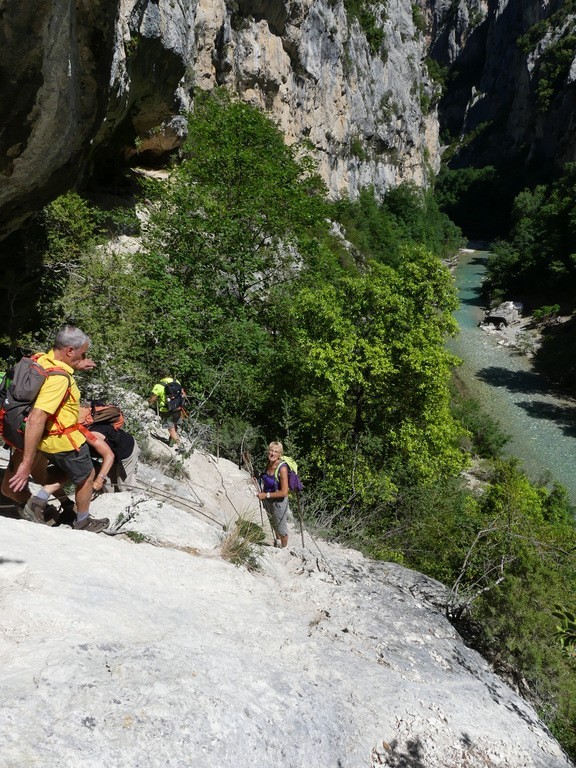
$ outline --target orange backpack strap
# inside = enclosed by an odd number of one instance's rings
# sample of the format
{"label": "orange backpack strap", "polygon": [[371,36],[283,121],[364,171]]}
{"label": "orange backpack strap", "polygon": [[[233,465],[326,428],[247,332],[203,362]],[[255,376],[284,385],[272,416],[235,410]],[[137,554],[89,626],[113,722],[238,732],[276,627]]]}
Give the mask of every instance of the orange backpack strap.
{"label": "orange backpack strap", "polygon": [[49,434],[64,435],[68,438],[74,450],[79,451],[80,447],[73,438],[72,433],[79,432],[85,436],[86,441],[93,444],[97,442],[97,438],[82,424],[78,423],[65,428],[61,426],[58,422],[55,422],[53,426],[55,427],[50,430]]}
{"label": "orange backpack strap", "polygon": [[47,435],[65,435],[70,442],[74,450],[77,451],[81,448],[73,438],[72,434],[79,431],[83,433],[78,423],[65,428],[59,421],[58,417],[61,410],[64,405],[71,396],[71,381],[69,373],[61,368],[54,366],[45,369],[47,375],[52,375],[56,374],[65,375],[68,381],[68,386],[58,407],[54,413],[49,418],[51,425],[47,430]]}
{"label": "orange backpack strap", "polygon": [[74,427],[85,436],[87,442],[94,444],[98,442],[98,438],[82,423],[79,423]]}

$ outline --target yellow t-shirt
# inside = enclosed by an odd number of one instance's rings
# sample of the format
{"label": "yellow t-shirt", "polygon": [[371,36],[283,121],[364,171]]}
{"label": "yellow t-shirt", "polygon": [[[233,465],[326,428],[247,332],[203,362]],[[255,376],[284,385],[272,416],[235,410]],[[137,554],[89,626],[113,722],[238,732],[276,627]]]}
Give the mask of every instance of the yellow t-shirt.
{"label": "yellow t-shirt", "polygon": [[[70,379],[63,375],[53,374],[47,377],[35,401],[34,406],[51,415],[55,414],[63,400],[70,382],[70,394],[63,404],[58,413],[57,419],[59,424],[64,427],[71,427],[78,423],[80,393],[73,377],[74,369],[67,364],[54,359],[54,350],[40,356],[37,361],[43,368],[58,367],[69,373]],[[38,450],[48,453],[54,453],[73,450],[74,446],[79,447],[87,440],[80,430],[75,430],[67,435],[50,434],[43,437],[38,446]],[[49,418],[46,425],[48,430],[53,426],[53,421]]]}

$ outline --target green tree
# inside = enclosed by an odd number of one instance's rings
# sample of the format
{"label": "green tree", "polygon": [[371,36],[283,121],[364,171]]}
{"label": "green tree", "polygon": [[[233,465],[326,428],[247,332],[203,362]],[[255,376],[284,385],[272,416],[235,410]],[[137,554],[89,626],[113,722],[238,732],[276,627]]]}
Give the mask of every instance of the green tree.
{"label": "green tree", "polygon": [[488,278],[492,291],[513,291],[518,295],[532,296],[536,292],[542,301],[558,298],[565,302],[572,302],[574,281],[576,274],[576,252],[574,245],[576,234],[576,164],[570,163],[565,166],[561,177],[549,186],[540,185],[531,190],[525,188],[515,199],[512,214],[512,226],[507,240],[497,243],[488,267]]}
{"label": "green tree", "polygon": [[2,327],[7,334],[0,340],[11,350],[18,346],[30,346],[32,335],[37,336],[37,329],[48,335],[65,320],[65,310],[62,304],[62,299],[71,276],[81,272],[81,262],[84,255],[103,240],[99,212],[76,193],[69,192],[46,206],[33,223],[0,245],[0,265],[6,294],[2,309]]}
{"label": "green tree", "polygon": [[411,243],[419,243],[441,258],[452,255],[462,243],[461,231],[439,209],[434,195],[430,192],[424,192],[411,183],[406,182],[387,191],[382,201],[376,201],[373,188],[366,188],[362,190],[357,201],[339,200],[332,209],[335,217],[345,225],[348,238],[357,246],[364,256],[394,266],[403,260],[402,246]]}
{"label": "green tree", "polygon": [[564,652],[572,658],[576,658],[576,617],[574,613],[560,605],[556,605],[552,615],[559,620],[561,624],[557,625],[555,635],[558,639]]}
{"label": "green tree", "polygon": [[229,98],[223,91],[197,100],[181,162],[165,185],[151,190],[156,200],[152,209],[140,266],[145,278],[149,321],[146,333],[150,348],[149,365],[157,374],[170,367],[200,393],[218,391],[212,402],[217,419],[232,410],[243,416],[254,412],[264,395],[261,381],[270,364],[274,340],[267,326],[271,296],[276,286],[289,284],[298,273],[300,239],[304,244],[305,232],[313,227],[326,230],[323,201],[324,189],[303,149],[286,145],[278,128],[255,107]]}
{"label": "green tree", "polygon": [[405,248],[405,259],[397,269],[375,263],[363,274],[336,279],[333,283],[301,288],[292,301],[283,335],[293,351],[289,371],[297,374],[298,385],[296,402],[298,443],[304,447],[310,464],[341,501],[351,493],[358,500],[391,492],[397,467],[409,467],[420,479],[457,472],[464,460],[457,443],[461,433],[449,410],[448,380],[453,359],[441,346],[445,335],[456,330],[451,313],[456,303],[451,278],[438,259],[424,249],[414,246]]}

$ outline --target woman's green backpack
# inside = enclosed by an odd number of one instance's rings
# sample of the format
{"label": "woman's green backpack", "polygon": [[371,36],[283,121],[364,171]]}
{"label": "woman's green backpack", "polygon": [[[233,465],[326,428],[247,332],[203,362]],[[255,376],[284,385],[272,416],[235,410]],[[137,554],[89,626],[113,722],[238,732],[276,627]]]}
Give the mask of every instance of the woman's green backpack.
{"label": "woman's green backpack", "polygon": [[277,485],[279,485],[279,471],[282,465],[285,464],[288,470],[288,480],[289,490],[297,493],[303,490],[303,485],[298,475],[298,469],[296,461],[289,456],[283,455],[281,458],[279,463],[275,470],[274,475]]}

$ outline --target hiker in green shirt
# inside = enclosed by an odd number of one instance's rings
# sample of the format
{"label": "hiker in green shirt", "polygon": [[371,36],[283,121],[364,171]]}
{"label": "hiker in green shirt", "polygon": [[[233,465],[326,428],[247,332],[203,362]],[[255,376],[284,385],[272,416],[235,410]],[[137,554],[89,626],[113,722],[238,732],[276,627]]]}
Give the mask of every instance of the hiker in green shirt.
{"label": "hiker in green shirt", "polygon": [[177,445],[181,442],[178,433],[178,427],[182,420],[184,398],[186,394],[181,384],[174,378],[169,376],[165,376],[153,387],[151,396],[148,401],[151,406],[156,405],[157,412],[162,421],[162,426],[168,430],[169,434],[168,446]]}

